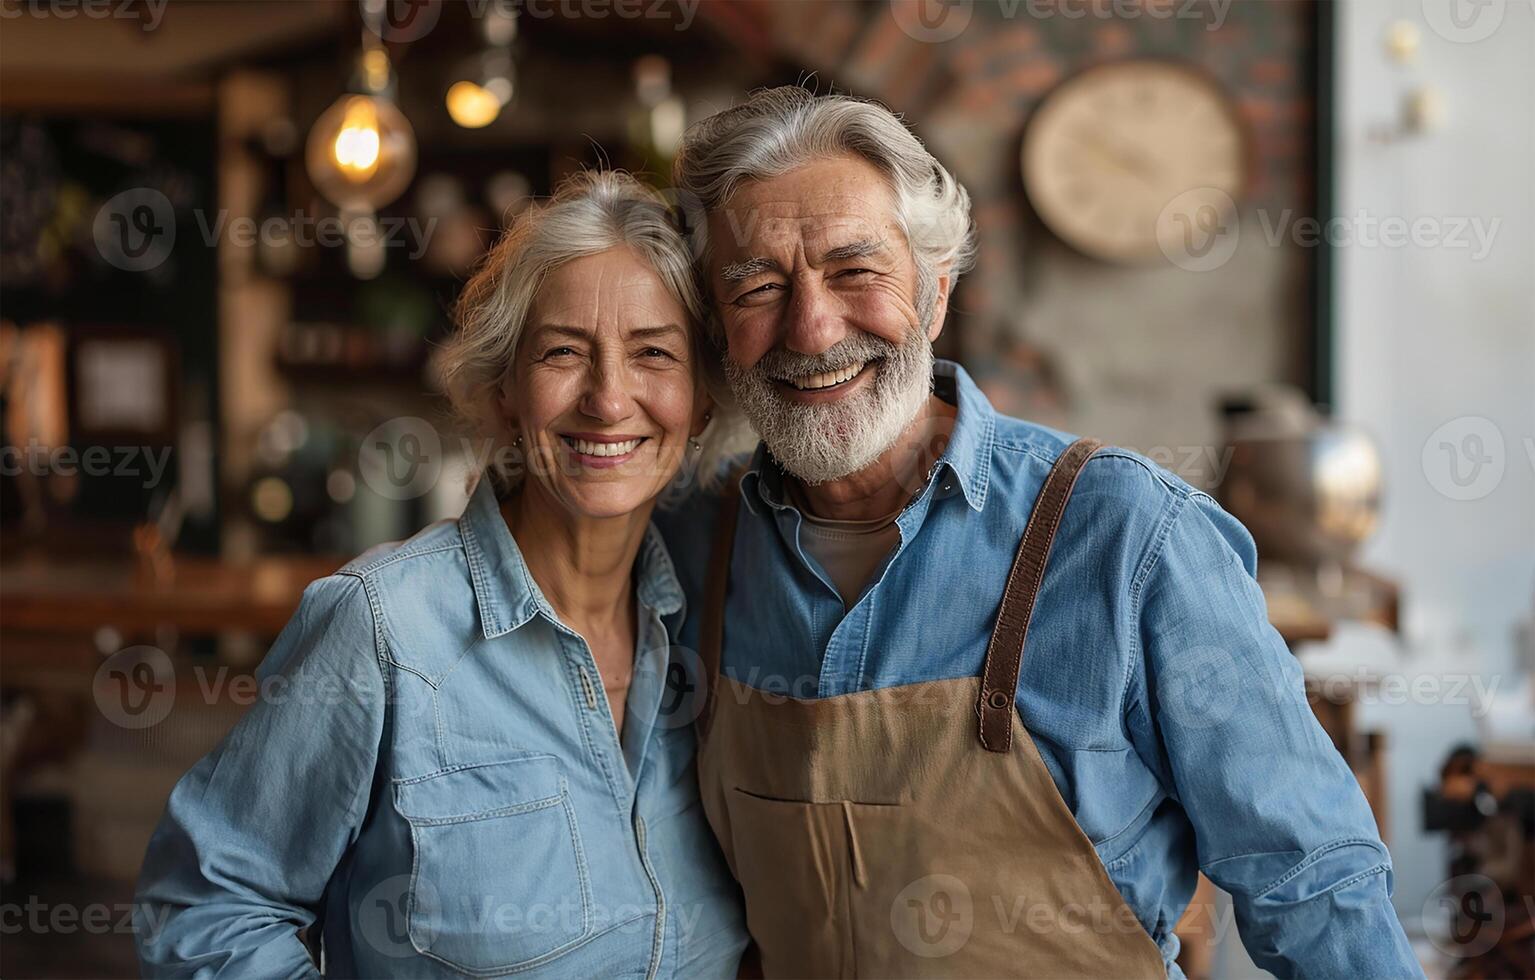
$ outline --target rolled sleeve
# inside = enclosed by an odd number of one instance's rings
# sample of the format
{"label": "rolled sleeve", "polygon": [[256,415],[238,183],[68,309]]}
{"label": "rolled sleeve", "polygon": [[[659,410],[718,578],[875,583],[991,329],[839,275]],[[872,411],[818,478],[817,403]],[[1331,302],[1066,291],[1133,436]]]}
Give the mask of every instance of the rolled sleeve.
{"label": "rolled sleeve", "polygon": [[1172,787],[1195,828],[1200,867],[1209,878],[1232,895],[1240,935],[1254,962],[1282,977],[1391,977],[1423,975],[1390,903],[1391,863],[1362,790],[1309,707],[1299,665],[1268,621],[1263,597],[1255,579],[1256,554],[1250,534],[1204,493],[1192,493],[1172,519],[1140,593],[1140,634],[1145,654],[1148,711],[1163,748]]}
{"label": "rolled sleeve", "polygon": [[318,975],[298,932],[313,925],[328,881],[359,830],[368,803],[384,721],[387,694],[377,657],[373,612],[363,582],[347,574],[316,581],[256,673],[260,696],[225,739],[179,781],[150,843],[138,884],[135,912],[138,950],[145,976],[286,977]]}

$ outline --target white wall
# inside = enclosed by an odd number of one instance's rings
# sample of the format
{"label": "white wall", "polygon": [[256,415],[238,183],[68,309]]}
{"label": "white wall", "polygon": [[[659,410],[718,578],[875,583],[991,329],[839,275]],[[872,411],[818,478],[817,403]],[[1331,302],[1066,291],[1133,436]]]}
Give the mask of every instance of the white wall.
{"label": "white wall", "polygon": [[[1404,587],[1405,672],[1411,675],[1469,671],[1507,691],[1516,684],[1513,629],[1530,615],[1535,588],[1535,0],[1347,0],[1339,4],[1336,214],[1424,219],[1419,243],[1402,247],[1356,244],[1337,251],[1336,341],[1338,415],[1373,431],[1384,449],[1387,499],[1382,527],[1361,555],[1365,564],[1399,580]],[[1397,908],[1405,924],[1415,929],[1429,891],[1446,876],[1443,837],[1422,835],[1419,790],[1433,782],[1450,744],[1478,733],[1470,706],[1440,702],[1369,707],[1361,720],[1386,729],[1390,743],[1391,844],[1397,865]],[[1394,120],[1404,94],[1416,85],[1432,86],[1444,96],[1445,117],[1439,130],[1394,144],[1371,139],[1371,131]],[[1387,28],[1398,18],[1421,26],[1421,50],[1415,65],[1394,65],[1385,55]],[[1467,437],[1481,438],[1482,469],[1458,451],[1459,487],[1444,444],[1476,450]],[[1462,233],[1468,247],[1427,239],[1453,233],[1459,220],[1482,223],[1483,243],[1471,225]]]}

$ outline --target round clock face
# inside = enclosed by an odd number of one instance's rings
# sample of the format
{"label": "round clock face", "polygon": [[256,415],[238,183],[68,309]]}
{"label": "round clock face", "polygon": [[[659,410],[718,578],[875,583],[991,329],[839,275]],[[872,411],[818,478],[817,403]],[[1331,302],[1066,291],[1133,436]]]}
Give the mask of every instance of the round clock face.
{"label": "round clock face", "polygon": [[1226,219],[1242,189],[1246,166],[1243,131],[1231,103],[1214,84],[1189,68],[1162,61],[1127,61],[1092,68],[1064,82],[1048,96],[1029,120],[1022,149],[1023,180],[1030,200],[1047,226],[1065,241],[1090,256],[1122,263],[1156,259],[1194,227],[1207,232],[1213,214]]}

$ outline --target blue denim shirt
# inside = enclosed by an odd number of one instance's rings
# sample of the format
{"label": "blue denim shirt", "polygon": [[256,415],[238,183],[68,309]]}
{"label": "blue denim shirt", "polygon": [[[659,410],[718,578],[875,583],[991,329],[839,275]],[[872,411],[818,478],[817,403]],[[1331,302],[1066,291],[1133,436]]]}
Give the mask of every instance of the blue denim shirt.
{"label": "blue denim shirt", "polygon": [[[1200,870],[1232,895],[1241,938],[1257,963],[1281,976],[1373,977],[1422,975],[1390,903],[1391,863],[1360,787],[1307,705],[1299,666],[1265,616],[1251,537],[1213,501],[1137,454],[1106,448],[1086,465],[1064,517],[1032,619],[1015,703],[1061,793],[1128,905],[1160,947],[1174,977],[1178,940],[1171,931],[1191,898]],[[959,409],[946,451],[897,522],[902,540],[849,611],[823,571],[800,545],[801,516],[785,495],[782,474],[760,447],[743,483],[722,669],[738,682],[807,699],[980,674],[1009,569],[1043,477],[1071,437],[996,413],[962,368],[939,360],[934,389]],[[712,523],[702,502],[690,514],[659,517],[689,596],[701,596]],[[694,601],[680,642],[697,650],[700,606]]]}
{"label": "blue denim shirt", "polygon": [[683,595],[657,530],[648,531],[636,568],[639,635],[623,739],[618,736],[591,652],[580,636],[563,626],[532,578],[484,480],[459,521],[434,524],[407,542],[369,553],[307,589],[301,606],[257,672],[263,694],[228,736],[178,783],[149,847],[138,889],[138,948],[146,976],[272,977],[314,975],[300,931],[324,935],[325,974],[335,976],[693,977],[733,977],[746,939],[739,895],[705,822],[697,794],[692,730],[661,711],[672,626],[684,612]]}

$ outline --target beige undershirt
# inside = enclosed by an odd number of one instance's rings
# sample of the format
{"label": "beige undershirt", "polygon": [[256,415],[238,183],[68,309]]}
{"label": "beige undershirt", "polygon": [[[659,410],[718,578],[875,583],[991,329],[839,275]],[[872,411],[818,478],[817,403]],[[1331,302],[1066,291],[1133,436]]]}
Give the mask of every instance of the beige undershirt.
{"label": "beige undershirt", "polygon": [[875,570],[900,542],[900,531],[895,522],[900,513],[899,509],[883,517],[865,521],[830,520],[814,516],[809,512],[802,494],[793,481],[786,481],[791,499],[804,518],[801,528],[801,542],[804,548],[824,569],[843,600],[845,609],[853,606]]}

